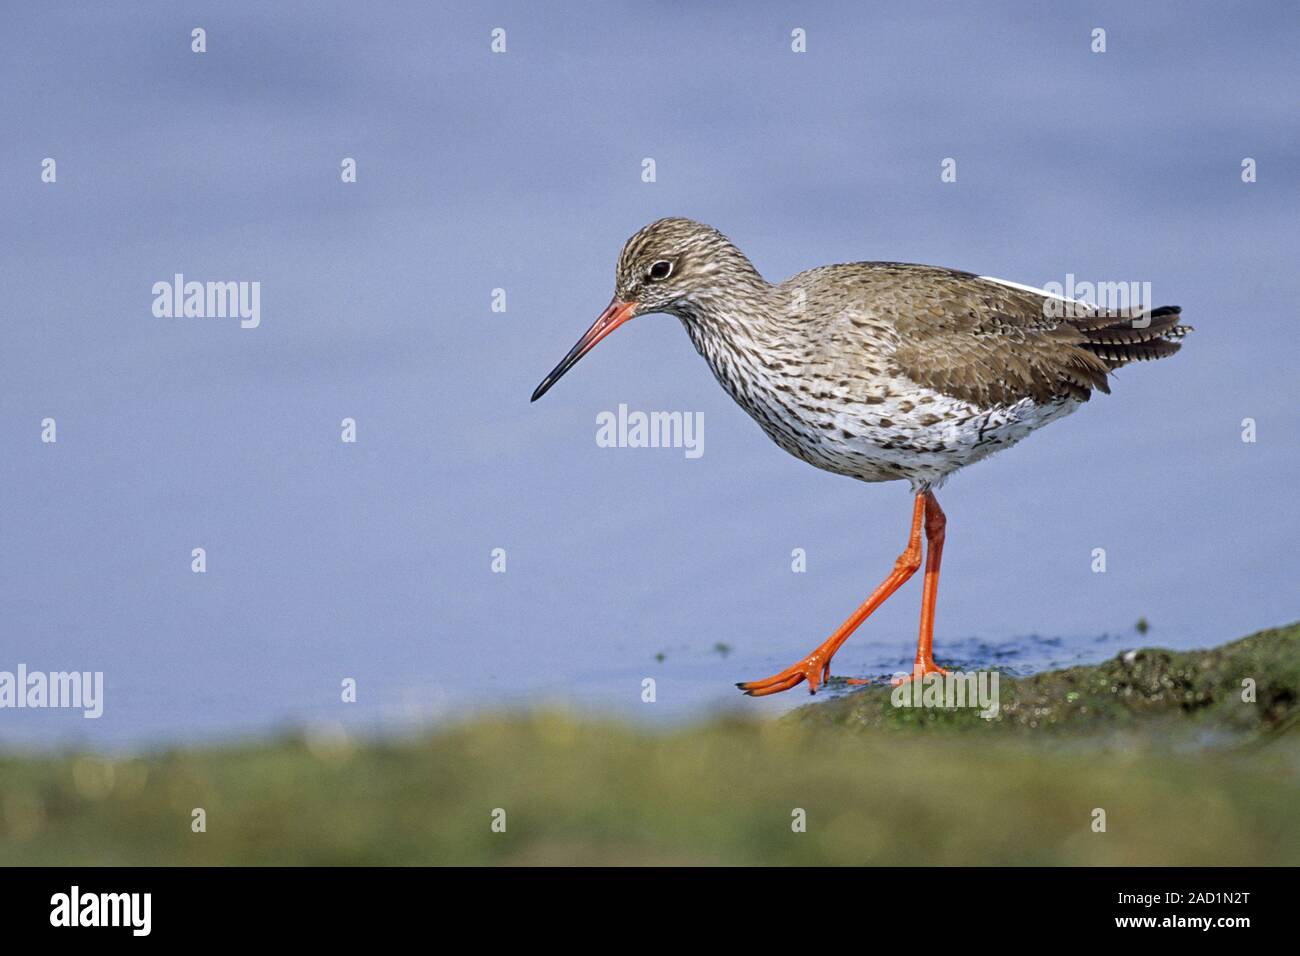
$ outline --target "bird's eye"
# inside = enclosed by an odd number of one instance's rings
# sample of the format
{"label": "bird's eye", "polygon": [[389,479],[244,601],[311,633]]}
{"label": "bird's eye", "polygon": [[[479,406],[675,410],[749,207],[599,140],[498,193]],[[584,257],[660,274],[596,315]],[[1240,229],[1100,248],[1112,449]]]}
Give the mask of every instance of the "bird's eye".
{"label": "bird's eye", "polygon": [[647,273],[649,278],[653,280],[662,280],[667,278],[671,273],[673,268],[672,263],[666,260],[658,260],[650,266]]}

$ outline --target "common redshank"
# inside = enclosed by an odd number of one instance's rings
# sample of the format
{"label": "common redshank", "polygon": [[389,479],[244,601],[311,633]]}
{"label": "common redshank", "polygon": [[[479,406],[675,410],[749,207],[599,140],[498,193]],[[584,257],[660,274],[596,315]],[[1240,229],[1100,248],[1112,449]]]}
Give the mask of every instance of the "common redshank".
{"label": "common redshank", "polygon": [[1033,431],[1076,410],[1096,390],[1109,393],[1109,373],[1126,364],[1173,355],[1190,327],[1179,324],[1180,307],[1103,309],[1010,282],[945,268],[892,262],[864,262],[818,267],[771,285],[733,243],[709,225],[682,218],[663,218],[641,229],[627,241],[618,260],[614,300],[531,395],[534,402],[604,337],[636,315],[661,312],[677,316],[720,384],[780,447],[814,466],[867,482],[907,480],[914,496],[909,541],[886,578],[842,625],[809,655],[770,678],[736,685],[753,697],[774,694],[806,681],[812,693],[829,678],[832,657],[859,625],[922,566],[922,532],[926,542],[919,638],[911,679],[945,671],[932,658],[935,611],[946,520],[934,493],[953,472],[1012,445]]}

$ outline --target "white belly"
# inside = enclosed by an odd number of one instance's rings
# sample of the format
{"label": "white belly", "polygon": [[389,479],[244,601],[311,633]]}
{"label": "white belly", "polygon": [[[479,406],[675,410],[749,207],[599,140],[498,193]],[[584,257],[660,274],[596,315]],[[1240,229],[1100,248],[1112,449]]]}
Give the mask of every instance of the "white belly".
{"label": "white belly", "polygon": [[952,472],[1015,444],[1031,432],[1074,411],[1082,403],[1068,398],[1041,405],[1026,399],[1011,405],[982,408],[929,390],[912,388],[905,398],[890,398],[877,402],[835,402],[796,408],[768,406],[761,414],[750,413],[776,442],[798,457],[826,470],[871,482],[906,479],[916,486],[938,487]]}

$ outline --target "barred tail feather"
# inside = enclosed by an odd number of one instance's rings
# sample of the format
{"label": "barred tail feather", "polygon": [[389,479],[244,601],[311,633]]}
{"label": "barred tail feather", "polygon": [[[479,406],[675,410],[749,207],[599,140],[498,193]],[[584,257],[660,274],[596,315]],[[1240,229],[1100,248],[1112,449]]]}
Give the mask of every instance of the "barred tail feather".
{"label": "barred tail feather", "polygon": [[1164,306],[1145,312],[1140,309],[1110,311],[1082,317],[1070,322],[1084,337],[1081,347],[1095,355],[1111,370],[1139,361],[1151,361],[1172,355],[1181,349],[1180,341],[1193,327],[1178,324],[1181,311],[1179,306]]}

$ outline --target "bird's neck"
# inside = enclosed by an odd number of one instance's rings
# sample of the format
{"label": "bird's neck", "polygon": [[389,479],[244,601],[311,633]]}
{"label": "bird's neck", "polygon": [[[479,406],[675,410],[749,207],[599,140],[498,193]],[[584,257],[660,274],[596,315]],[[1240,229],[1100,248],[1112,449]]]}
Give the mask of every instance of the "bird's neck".
{"label": "bird's neck", "polygon": [[727,281],[700,288],[672,309],[686,327],[696,345],[701,349],[730,349],[765,340],[774,329],[773,303],[774,287],[755,272],[742,277],[729,276]]}
{"label": "bird's neck", "polygon": [[748,408],[794,364],[797,337],[790,335],[790,311],[780,289],[765,281],[755,270],[751,275],[729,279],[694,295],[675,312],[681,320],[694,345],[708,363],[716,378],[735,399]]}

